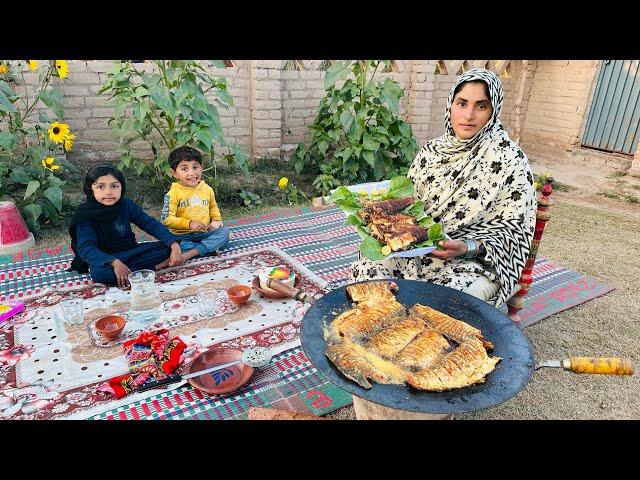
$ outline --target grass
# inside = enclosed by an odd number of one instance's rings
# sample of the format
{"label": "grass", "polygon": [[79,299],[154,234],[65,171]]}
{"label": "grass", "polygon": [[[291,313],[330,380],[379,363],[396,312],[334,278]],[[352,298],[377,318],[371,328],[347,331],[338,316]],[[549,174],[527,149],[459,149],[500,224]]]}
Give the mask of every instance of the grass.
{"label": "grass", "polygon": [[606,178],[610,178],[623,177],[628,175],[628,173],[624,171],[622,171],[618,170],[620,171],[616,171],[611,175]]}

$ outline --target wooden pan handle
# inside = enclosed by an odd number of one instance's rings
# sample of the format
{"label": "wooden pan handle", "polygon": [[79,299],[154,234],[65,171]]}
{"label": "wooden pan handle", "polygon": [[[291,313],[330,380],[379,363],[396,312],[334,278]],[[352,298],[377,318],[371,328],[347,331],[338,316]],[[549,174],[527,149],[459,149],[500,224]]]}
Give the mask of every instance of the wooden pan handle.
{"label": "wooden pan handle", "polygon": [[577,373],[600,374],[621,375],[633,375],[634,372],[633,365],[630,359],[616,358],[579,357],[578,357],[572,357],[567,360],[563,360],[563,369]]}

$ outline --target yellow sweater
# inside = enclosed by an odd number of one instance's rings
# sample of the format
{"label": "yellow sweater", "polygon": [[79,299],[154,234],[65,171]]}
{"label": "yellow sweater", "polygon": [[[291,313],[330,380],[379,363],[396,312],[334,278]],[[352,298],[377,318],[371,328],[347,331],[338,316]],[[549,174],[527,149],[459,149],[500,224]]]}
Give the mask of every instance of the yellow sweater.
{"label": "yellow sweater", "polygon": [[213,189],[202,180],[197,186],[193,188],[183,186],[177,182],[172,183],[170,190],[164,197],[164,204],[161,217],[163,224],[169,228],[172,233],[177,234],[185,234],[195,232],[189,228],[189,221],[199,221],[208,226],[212,220],[216,220],[221,221],[221,216],[215,198]]}

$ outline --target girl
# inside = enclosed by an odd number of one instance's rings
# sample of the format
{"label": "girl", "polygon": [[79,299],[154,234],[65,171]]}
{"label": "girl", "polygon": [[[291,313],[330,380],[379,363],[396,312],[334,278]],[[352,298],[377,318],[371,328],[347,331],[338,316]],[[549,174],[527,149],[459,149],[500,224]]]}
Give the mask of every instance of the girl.
{"label": "girl", "polygon": [[[141,208],[131,200],[124,198],[125,188],[125,180],[121,172],[113,166],[104,165],[91,168],[87,173],[83,187],[87,202],[80,205],[71,219],[69,231],[71,238],[71,244],[75,257],[69,269],[82,273],[89,271],[92,278],[96,282],[124,287],[128,285],[128,274],[132,271],[143,269],[158,269],[168,266],[181,265],[183,261],[178,238],[159,222],[143,212]],[[160,241],[137,243],[131,227],[131,222]]]}

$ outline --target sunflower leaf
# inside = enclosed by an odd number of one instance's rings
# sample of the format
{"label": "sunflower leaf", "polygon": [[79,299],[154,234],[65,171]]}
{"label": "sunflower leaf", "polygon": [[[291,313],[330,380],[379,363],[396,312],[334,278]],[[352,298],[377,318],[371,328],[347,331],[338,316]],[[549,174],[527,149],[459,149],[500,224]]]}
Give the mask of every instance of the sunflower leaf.
{"label": "sunflower leaf", "polygon": [[175,117],[176,113],[176,109],[172,101],[171,96],[167,88],[161,85],[152,85],[149,89],[149,93],[154,102],[165,112],[167,116],[171,118]]}
{"label": "sunflower leaf", "polygon": [[39,93],[39,97],[45,105],[53,111],[56,116],[58,120],[63,120],[63,107],[62,103],[63,99],[62,93],[56,89],[52,88],[48,90],[44,90]]}
{"label": "sunflower leaf", "polygon": [[40,186],[40,182],[36,180],[33,180],[28,183],[24,196],[24,199],[26,199],[36,192]]}
{"label": "sunflower leaf", "polygon": [[48,188],[43,192],[43,196],[50,200],[51,202],[58,211],[62,210],[62,191],[60,187],[54,186]]}

